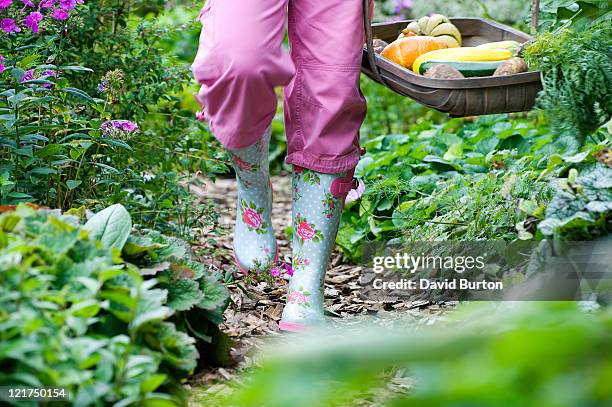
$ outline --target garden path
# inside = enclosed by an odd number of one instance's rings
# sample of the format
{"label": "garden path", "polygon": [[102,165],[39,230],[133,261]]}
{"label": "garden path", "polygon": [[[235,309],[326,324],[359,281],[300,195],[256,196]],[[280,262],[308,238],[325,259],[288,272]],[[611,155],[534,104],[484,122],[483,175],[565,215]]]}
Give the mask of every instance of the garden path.
{"label": "garden path", "polygon": [[[278,322],[281,316],[286,290],[286,283],[273,284],[243,275],[235,268],[232,256],[232,230],[236,213],[236,187],[234,178],[219,178],[214,182],[208,179],[201,185],[191,185],[189,189],[204,202],[210,199],[215,203],[219,217],[216,227],[204,232],[199,244],[202,254],[200,259],[205,264],[224,271],[233,270],[234,281],[228,285],[232,301],[225,315],[221,329],[236,342],[231,353],[236,363],[236,368],[218,368],[203,373],[195,379],[199,384],[231,380],[238,371],[253,364],[253,356],[264,343],[267,337],[278,335]],[[407,302],[401,301],[378,302],[362,298],[359,278],[362,268],[358,265],[343,263],[341,253],[336,250],[332,255],[330,268],[325,279],[325,297],[326,309],[332,323],[349,327],[366,319],[377,323],[389,325],[407,317],[419,324],[429,324],[440,318],[446,307],[423,301]],[[291,185],[290,176],[276,176],[271,178],[274,188],[273,223],[279,247],[279,260],[290,263],[291,255],[290,241],[284,232],[291,223]]]}

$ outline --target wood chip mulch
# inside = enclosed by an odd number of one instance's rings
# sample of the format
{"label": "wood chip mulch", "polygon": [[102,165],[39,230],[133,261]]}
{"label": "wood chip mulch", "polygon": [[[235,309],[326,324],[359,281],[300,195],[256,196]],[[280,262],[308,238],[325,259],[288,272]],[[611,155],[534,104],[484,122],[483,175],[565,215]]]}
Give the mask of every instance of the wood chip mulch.
{"label": "wood chip mulch", "polygon": [[[203,254],[200,259],[203,263],[226,272],[230,271],[235,279],[228,286],[231,293],[231,303],[224,315],[224,322],[220,328],[236,342],[231,354],[239,367],[231,369],[222,368],[203,373],[195,379],[199,384],[234,379],[236,370],[253,365],[252,356],[263,344],[266,337],[278,335],[278,323],[281,317],[286,291],[286,282],[274,284],[244,276],[236,269],[232,255],[232,230],[236,213],[235,180],[231,178],[219,178],[214,182],[207,180],[201,185],[190,184],[189,189],[204,202],[211,199],[215,204],[219,217],[217,226],[204,233],[195,249]],[[383,323],[411,317],[420,324],[430,324],[441,318],[449,304],[432,304],[428,301],[398,301],[376,302],[363,297],[359,280],[362,266],[343,263],[341,253],[335,251],[332,255],[328,272],[325,279],[325,306],[331,322],[349,326],[353,323],[357,324],[365,318]],[[279,247],[279,260],[286,262],[291,262],[291,247],[284,230],[291,224],[291,183],[289,175],[271,177],[274,188],[273,222]]]}

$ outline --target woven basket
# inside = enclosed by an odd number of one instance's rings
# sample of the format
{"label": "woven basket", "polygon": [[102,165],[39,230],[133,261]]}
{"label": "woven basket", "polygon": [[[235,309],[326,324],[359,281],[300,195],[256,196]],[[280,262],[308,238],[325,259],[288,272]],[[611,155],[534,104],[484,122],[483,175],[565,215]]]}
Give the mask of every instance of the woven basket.
{"label": "woven basket", "polygon": [[[431,79],[415,73],[375,53],[372,44],[373,38],[378,38],[389,42],[393,41],[411,20],[374,24],[370,24],[370,0],[364,0],[364,18],[366,37],[366,45],[363,50],[362,71],[372,79],[400,94],[411,98],[422,104],[455,117],[471,116],[526,111],[533,107],[536,97],[541,88],[540,72],[528,72],[496,77],[479,77],[460,79]],[[523,42],[533,39],[527,34],[499,23],[477,18],[450,18],[451,22],[461,31],[464,46],[474,46],[489,42],[508,40]]]}

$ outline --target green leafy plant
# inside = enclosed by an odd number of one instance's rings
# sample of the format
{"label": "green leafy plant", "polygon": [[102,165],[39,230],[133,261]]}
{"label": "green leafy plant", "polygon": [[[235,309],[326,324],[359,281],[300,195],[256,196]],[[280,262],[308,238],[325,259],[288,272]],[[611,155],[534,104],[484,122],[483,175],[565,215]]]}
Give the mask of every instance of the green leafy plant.
{"label": "green leafy plant", "polygon": [[184,394],[181,381],[194,371],[199,356],[200,363],[227,364],[230,341],[217,327],[229,302],[229,292],[220,282],[221,276],[210,272],[197,262],[188,243],[152,230],[131,232],[131,217],[122,205],[114,205],[94,215],[82,226],[77,209],[60,216],[21,205],[0,216],[0,324],[4,329],[0,336],[0,383],[57,386],[67,386],[76,397],[75,405],[97,405],[121,401],[127,404],[140,402],[173,405],[182,403]]}
{"label": "green leafy plant", "polygon": [[167,236],[157,231],[145,229],[132,232],[132,223],[130,215],[122,205],[115,204],[97,213],[86,222],[83,228],[89,232],[93,238],[101,241],[104,246],[110,249],[114,248],[120,250],[124,260],[139,267],[140,273],[145,279],[155,279],[159,287],[168,293],[165,303],[173,312],[172,320],[178,328],[196,338],[200,341],[199,348],[202,352],[214,354],[220,357],[215,363],[223,363],[223,354],[229,344],[229,339],[219,331],[217,325],[223,322],[223,313],[229,303],[229,292],[220,282],[223,277],[218,273],[212,273],[198,262],[188,243],[179,238]]}
{"label": "green leafy plant", "polygon": [[612,314],[609,308],[586,313],[574,302],[543,302],[506,305],[483,304],[460,307],[447,321],[415,329],[399,325],[388,330],[370,326],[339,332],[325,331],[278,346],[263,359],[261,367],[251,372],[245,386],[231,386],[224,396],[212,398],[203,394],[193,400],[212,405],[327,406],[365,405],[446,407],[459,405],[472,406],[589,406],[604,407],[612,401],[612,392],[608,384],[612,360],[610,330]]}
{"label": "green leafy plant", "polygon": [[579,172],[575,168],[569,171],[568,177],[556,181],[557,186],[555,194],[546,209],[544,220],[538,225],[538,229],[546,236],[562,236],[566,239],[573,240],[589,240],[603,234],[609,234],[612,230],[612,168],[600,163],[596,163],[586,167]]}
{"label": "green leafy plant", "polygon": [[124,207],[119,204],[115,204],[101,211],[88,220],[84,227],[91,235],[95,240],[100,240],[105,247],[112,248],[122,249],[127,241],[131,232],[132,224],[130,215]]}
{"label": "green leafy plant", "polygon": [[515,209],[520,199],[532,199],[541,203],[551,199],[547,181],[540,180],[541,173],[547,171],[546,153],[563,152],[562,146],[554,145],[552,136],[545,125],[535,126],[532,120],[516,118],[511,120],[505,115],[480,118],[472,122],[456,118],[440,125],[427,123],[406,134],[386,135],[373,138],[364,143],[367,153],[363,156],[355,174],[366,182],[366,192],[360,202],[347,204],[337,242],[348,256],[356,261],[360,259],[362,245],[370,241],[386,241],[396,238],[405,238],[411,240],[480,240],[495,239],[512,240],[516,238],[515,224],[521,216]]}
{"label": "green leafy plant", "polygon": [[609,74],[612,70],[612,56],[610,55],[609,44],[612,37],[612,24],[608,21],[583,30],[578,30],[574,26],[564,27],[559,30],[542,34],[525,48],[524,57],[530,68],[541,71],[543,89],[537,99],[538,106],[545,111],[550,120],[553,131],[562,136],[575,138],[580,145],[587,136],[609,120],[612,115],[612,104],[609,96],[612,92],[612,79]]}
{"label": "green leafy plant", "polygon": [[[193,115],[198,108],[192,94],[194,90],[188,62],[161,50],[180,35],[197,34],[199,24],[191,19],[187,22],[175,16],[160,21],[159,14],[164,12],[164,2],[126,1],[105,0],[77,5],[71,12],[69,19],[61,23],[49,17],[36,33],[29,29],[9,33],[0,30],[0,52],[2,69],[0,80],[0,204],[31,202],[63,210],[82,205],[92,209],[99,209],[120,202],[128,208],[136,222],[184,237],[209,222],[211,213],[207,205],[199,205],[185,187],[195,176],[227,172],[222,151],[209,141],[213,138]],[[2,10],[2,18],[10,17],[20,24],[27,9],[14,4]],[[182,8],[197,16],[196,3]]]}
{"label": "green leafy plant", "polygon": [[123,258],[130,263],[137,264],[146,278],[154,278],[158,281],[159,287],[168,290],[168,305],[174,312],[172,319],[180,329],[198,339],[203,358],[209,358],[215,363],[226,363],[223,354],[227,354],[229,343],[228,337],[219,331],[218,324],[223,323],[223,313],[229,303],[229,292],[221,283],[223,276],[217,273],[213,274],[196,260],[189,245],[180,239],[166,236],[154,230],[142,230],[129,236],[123,250]]}
{"label": "green leafy plant", "polygon": [[540,23],[538,28],[540,32],[552,31],[570,23],[575,27],[580,29],[609,20],[612,16],[612,11],[610,10],[609,3],[605,0],[540,0]]}
{"label": "green leafy plant", "polygon": [[[366,191],[360,201],[349,203],[343,215],[337,242],[347,257],[360,262],[363,247],[371,242],[405,241],[478,240],[520,240],[543,239],[544,235],[537,233],[537,224],[554,211],[546,209],[552,199],[558,195],[559,188],[553,181],[575,168],[581,171],[596,162],[594,155],[612,143],[611,135],[605,127],[589,136],[586,143],[581,147],[553,134],[542,117],[533,114],[526,117],[500,115],[480,118],[475,120],[454,119],[442,124],[426,123],[405,134],[384,135],[372,138],[363,144],[367,151],[357,168],[356,175],[366,183]],[[605,228],[595,228],[592,235],[584,234],[581,239],[594,238],[605,232]],[[594,195],[583,196],[584,205],[594,200]],[[602,211],[599,215],[607,218],[610,211]]]}
{"label": "green leafy plant", "polygon": [[102,405],[118,403],[133,404],[181,405],[184,399],[181,382],[196,366],[197,353],[194,340],[168,320],[174,311],[166,305],[168,291],[158,288],[155,279],[144,280],[137,267],[123,262],[118,251],[90,238],[74,216],[59,216],[21,205],[16,210],[0,215],[0,342],[0,381],[3,385],[50,386],[64,386],[69,388],[74,406]]}

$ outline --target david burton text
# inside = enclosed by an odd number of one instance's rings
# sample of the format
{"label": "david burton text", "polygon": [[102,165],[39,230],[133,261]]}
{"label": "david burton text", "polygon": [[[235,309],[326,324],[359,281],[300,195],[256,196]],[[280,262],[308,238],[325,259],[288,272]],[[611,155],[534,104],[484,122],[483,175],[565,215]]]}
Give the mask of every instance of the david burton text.
{"label": "david burton text", "polygon": [[374,289],[381,290],[424,290],[431,289],[454,290],[503,290],[504,286],[502,282],[487,281],[483,280],[479,281],[471,281],[467,279],[446,279],[442,281],[431,279],[422,278],[418,279],[401,279],[397,281],[386,281],[380,278],[373,280],[372,285]]}

